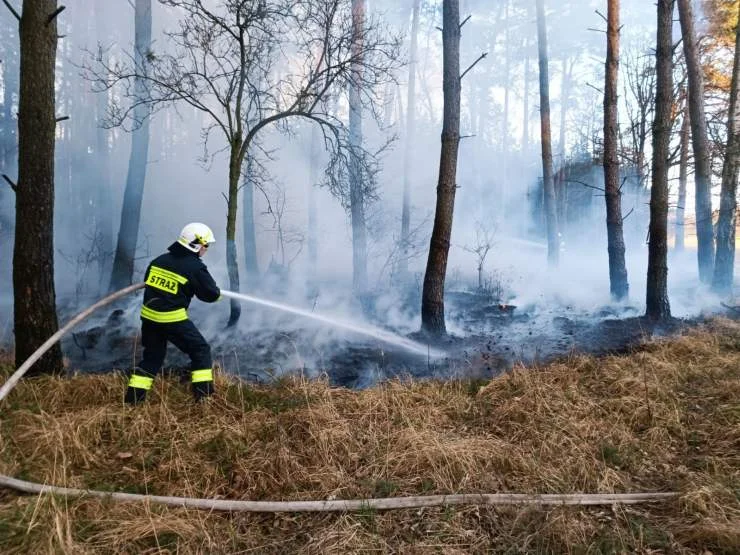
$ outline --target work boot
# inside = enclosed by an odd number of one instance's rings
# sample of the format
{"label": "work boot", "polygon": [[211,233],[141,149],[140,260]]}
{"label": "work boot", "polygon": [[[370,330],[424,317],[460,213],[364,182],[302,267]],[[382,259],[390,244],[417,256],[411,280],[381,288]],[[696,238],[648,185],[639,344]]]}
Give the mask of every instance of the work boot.
{"label": "work boot", "polygon": [[209,397],[213,394],[214,388],[213,381],[206,381],[202,382],[192,383],[192,389],[195,401],[200,402]]}
{"label": "work boot", "polygon": [[151,389],[154,376],[139,367],[134,368],[129,376],[128,384],[124,399],[125,403],[134,405],[144,402],[146,399],[147,391]]}
{"label": "work boot", "polygon": [[147,390],[131,387],[127,387],[124,400],[125,403],[131,405],[136,405],[142,403],[146,400]]}

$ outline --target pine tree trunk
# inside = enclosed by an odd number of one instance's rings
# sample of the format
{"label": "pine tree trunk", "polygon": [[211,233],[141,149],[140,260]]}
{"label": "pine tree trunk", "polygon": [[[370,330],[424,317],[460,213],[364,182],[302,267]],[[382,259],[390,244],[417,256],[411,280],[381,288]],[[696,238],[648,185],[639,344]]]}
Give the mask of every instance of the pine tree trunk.
{"label": "pine tree trunk", "polygon": [[[57,0],[24,0],[20,23],[20,79],[18,125],[18,179],[16,193],[16,228],[13,258],[15,361],[17,368],[45,341],[59,329],[55,305],[53,224],[54,210],[55,93],[55,70],[57,46],[57,19],[47,20],[57,9]],[[61,349],[57,343],[26,375],[57,373],[63,372]]]}
{"label": "pine tree trunk", "polygon": [[[504,38],[504,101],[501,138],[502,138],[501,173],[501,185],[500,189],[501,193],[498,205],[500,217],[503,221],[505,217],[509,204],[511,193],[509,182],[509,163],[510,149],[509,130],[511,75],[510,21],[510,0],[505,0],[504,9],[504,23],[505,27]],[[483,84],[481,98],[488,97],[488,87]],[[481,113],[483,108],[482,104]]]}
{"label": "pine tree trunk", "polygon": [[624,244],[618,155],[617,151],[618,129],[618,89],[620,9],[619,0],[608,0],[607,22],[607,51],[605,69],[604,110],[604,169],[610,285],[611,297],[618,302],[627,298],[629,289],[627,271],[625,261],[625,242]]}
{"label": "pine tree trunk", "polygon": [[559,262],[559,241],[556,200],[554,187],[550,114],[548,63],[547,40],[544,0],[536,0],[538,37],[539,75],[540,99],[541,145],[543,172],[544,199],[548,244],[548,262],[551,267],[556,267]]}
{"label": "pine tree trunk", "polygon": [[113,216],[110,165],[109,131],[101,125],[102,119],[106,117],[108,105],[108,94],[102,92],[97,95],[96,109],[97,113],[96,144],[95,150],[98,180],[97,185],[96,211],[95,215],[96,221],[96,230],[99,235],[99,275],[101,279],[109,274],[111,266],[111,257],[113,253],[114,237],[112,224]]}
{"label": "pine tree trunk", "polygon": [[680,134],[679,178],[679,184],[675,226],[675,250],[678,252],[683,252],[685,245],[685,210],[688,175],[689,152],[690,132],[690,118],[688,104],[683,109],[683,119]]}
{"label": "pine tree trunk", "polygon": [[254,210],[254,176],[253,162],[251,156],[247,152],[246,171],[243,180],[243,184],[242,191],[243,197],[242,201],[243,207],[242,219],[246,277],[248,287],[255,289],[259,286],[259,269],[257,249]]}
{"label": "pine tree trunk", "polygon": [[460,134],[460,94],[461,90],[460,69],[460,43],[459,4],[458,0],[443,0],[443,81],[444,109],[439,172],[435,216],[422,293],[422,329],[433,335],[441,335],[446,333],[444,310],[444,289],[453,217],[456,186],[456,172]]}
{"label": "pine tree trunk", "polygon": [[412,161],[412,154],[415,146],[416,88],[416,72],[418,49],[418,36],[420,0],[413,0],[410,54],[408,80],[406,135],[405,140],[404,167],[404,179],[401,224],[401,256],[398,269],[399,278],[403,284],[408,279],[408,264],[410,221],[410,196]]}
{"label": "pine tree trunk", "polygon": [[[134,110],[134,118],[139,126],[132,134],[131,148],[117,244],[109,291],[115,291],[132,284],[136,252],[148,157],[149,139],[149,112],[145,106],[137,106]],[[135,9],[135,62],[138,73],[146,72],[147,56],[150,49],[152,25],[151,0],[136,0]],[[136,99],[146,96],[147,85],[144,79],[138,78],[134,84]]]}
{"label": "pine tree trunk", "polygon": [[560,99],[561,103],[560,110],[560,118],[559,135],[558,148],[559,162],[561,167],[565,167],[565,160],[566,148],[565,150],[567,119],[567,108],[571,76],[567,69],[567,64],[568,60],[565,54],[561,61],[561,71],[562,75],[561,82],[561,90]]}
{"label": "pine tree trunk", "polygon": [[[9,17],[1,25],[0,30],[4,34],[0,40],[0,54],[2,61],[0,65],[4,87],[0,115],[0,174],[6,174],[12,179],[17,179],[17,123],[13,116],[13,98],[18,92],[18,71],[19,57],[17,53],[18,33],[17,20]],[[13,191],[3,180],[0,184],[0,232],[8,241],[12,240],[15,220]],[[5,268],[9,277],[10,273],[11,257],[6,257],[0,264],[0,271],[5,275]]]}
{"label": "pine tree trunk", "polygon": [[319,156],[321,155],[319,129],[317,125],[313,125],[311,132],[310,159],[309,181],[307,185],[307,208],[308,214],[307,237],[308,263],[308,273],[307,282],[313,287],[317,277],[318,255],[318,230],[317,201],[316,188],[318,181]]}
{"label": "pine tree trunk", "polygon": [[727,130],[727,144],[723,168],[720,201],[720,210],[717,231],[717,242],[716,257],[712,285],[712,289],[719,294],[724,295],[731,294],[733,286],[736,237],[737,184],[740,164],[740,25],[736,30],[736,39]]}
{"label": "pine tree trunk", "polygon": [[[12,106],[14,94],[18,94],[18,57],[15,52],[15,45],[18,40],[17,29],[9,29],[3,38],[2,61],[2,77],[4,86],[2,103],[3,107],[0,113],[0,172],[8,175],[14,178],[16,173],[17,153],[17,124],[13,116]],[[2,187],[7,190],[6,184]]]}
{"label": "pine tree trunk", "polygon": [[708,141],[706,118],[704,110],[704,94],[703,71],[700,63],[694,26],[694,19],[690,0],[678,0],[679,17],[681,22],[684,56],[686,61],[689,92],[689,105],[695,168],[696,192],[695,196],[696,230],[698,245],[698,259],[700,280],[706,284],[711,280],[714,261],[711,190],[711,162]]}
{"label": "pine tree trunk", "polygon": [[[360,151],[363,139],[362,126],[362,112],[359,81],[362,65],[354,62],[351,71],[356,77],[350,86],[349,93],[349,137],[351,149],[349,168],[350,209],[352,232],[353,256],[353,291],[356,296],[362,296],[367,288],[367,246],[362,167],[360,159]],[[361,39],[364,25],[365,9],[365,0],[352,0],[353,36],[353,42],[352,47],[356,57],[362,49]]]}
{"label": "pine tree trunk", "polygon": [[668,204],[668,163],[671,128],[672,82],[672,31],[674,0],[657,0],[656,89],[655,116],[653,126],[653,164],[651,198],[650,205],[649,250],[646,298],[646,317],[651,320],[658,321],[669,319],[671,315],[667,286],[667,226]]}
{"label": "pine tree trunk", "polygon": [[[230,143],[229,184],[227,202],[226,252],[227,264],[227,272],[229,280],[229,291],[240,292],[240,286],[236,241],[236,226],[239,184],[243,159],[240,154],[242,147],[242,138],[236,138]],[[238,300],[231,298],[230,303],[230,314],[227,327],[235,326],[240,318],[241,306]]]}
{"label": "pine tree trunk", "polygon": [[529,152],[529,129],[530,125],[529,114],[530,78],[529,80],[530,67],[529,44],[528,40],[526,38],[524,47],[525,53],[524,78],[523,109],[522,138],[522,151],[526,156]]}

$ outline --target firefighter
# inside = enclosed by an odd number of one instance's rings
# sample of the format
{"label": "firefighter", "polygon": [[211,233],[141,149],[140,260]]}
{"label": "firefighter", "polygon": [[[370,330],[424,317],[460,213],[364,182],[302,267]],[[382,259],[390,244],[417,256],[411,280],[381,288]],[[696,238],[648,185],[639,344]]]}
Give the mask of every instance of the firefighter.
{"label": "firefighter", "polygon": [[168,247],[168,252],[154,259],[147,268],[145,276],[145,289],[141,317],[141,331],[143,350],[141,363],[131,373],[125,395],[125,403],[132,404],[143,402],[164,362],[168,341],[190,357],[191,363],[190,379],[195,400],[199,401],[211,395],[214,390],[211,352],[209,344],[188,317],[187,310],[193,296],[208,303],[217,301],[220,297],[220,290],[201,259],[215,240],[212,230],[203,223],[190,223],[183,228],[177,240]]}

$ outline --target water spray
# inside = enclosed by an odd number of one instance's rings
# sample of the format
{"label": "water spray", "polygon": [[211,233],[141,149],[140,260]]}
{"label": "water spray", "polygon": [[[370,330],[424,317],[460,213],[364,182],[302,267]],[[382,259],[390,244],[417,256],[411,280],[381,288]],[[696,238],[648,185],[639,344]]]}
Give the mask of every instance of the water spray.
{"label": "water spray", "polygon": [[221,290],[222,296],[236,299],[272,308],[301,316],[367,336],[372,337],[387,344],[399,347],[407,351],[437,359],[446,356],[445,352],[406,338],[383,329],[368,325],[362,325],[331,316],[324,315],[304,309],[249,295]]}
{"label": "water spray", "polygon": [[[306,310],[248,295],[221,290],[223,297],[230,297],[292,313],[316,320],[374,338],[389,344],[395,345],[413,353],[438,358],[445,356],[443,352],[413,341],[379,328],[352,323]],[[143,282],[129,286],[106,297],[79,313],[40,346],[16,371],[0,388],[0,401],[4,398],[30,368],[34,364],[56,343],[77,325],[97,310],[127,295],[144,287]]]}

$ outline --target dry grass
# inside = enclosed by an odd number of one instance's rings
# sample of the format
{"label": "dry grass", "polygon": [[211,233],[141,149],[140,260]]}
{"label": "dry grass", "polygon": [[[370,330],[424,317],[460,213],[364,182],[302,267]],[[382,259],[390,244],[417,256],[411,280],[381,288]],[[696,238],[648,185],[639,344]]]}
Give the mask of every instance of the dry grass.
{"label": "dry grass", "polygon": [[188,390],[173,381],[158,380],[148,405],[132,409],[122,405],[123,377],[114,375],[43,378],[22,382],[0,409],[0,470],[3,474],[65,486],[171,495],[262,500],[304,500],[398,496],[414,494],[498,492],[535,493],[681,491],[678,501],[634,507],[558,508],[442,508],[349,514],[211,514],[199,511],[81,499],[23,497],[0,490],[0,550],[4,553],[215,553],[347,553],[358,552],[451,553],[526,552],[585,553],[617,552],[738,553],[740,542],[740,323],[719,319],[704,328],[670,340],[652,343],[630,356],[600,358],[578,357],[540,368],[518,369],[483,386],[469,382],[388,383],[362,392],[335,389],[322,382],[291,378],[271,387],[258,387],[219,377],[217,397],[203,406],[192,405]]}

